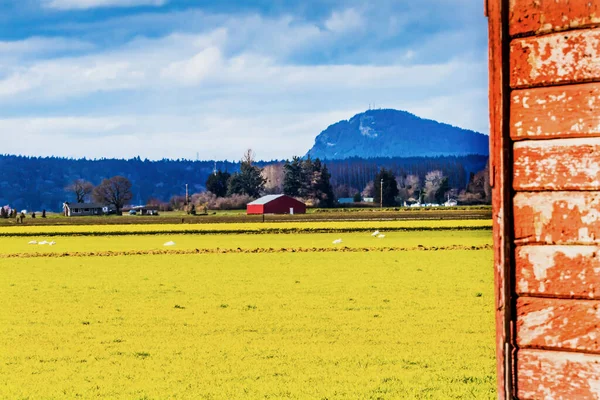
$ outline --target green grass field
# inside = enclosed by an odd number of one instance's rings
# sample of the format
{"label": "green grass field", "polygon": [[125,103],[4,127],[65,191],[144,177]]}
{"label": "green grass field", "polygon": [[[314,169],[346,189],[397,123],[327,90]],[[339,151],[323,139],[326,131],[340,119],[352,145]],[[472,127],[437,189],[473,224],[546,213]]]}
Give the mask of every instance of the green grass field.
{"label": "green grass field", "polygon": [[[397,252],[331,253],[311,252],[299,253],[231,254],[35,257],[0,258],[0,398],[212,399],[255,398],[333,399],[488,398],[495,397],[495,371],[492,250],[416,250]],[[44,237],[0,237],[1,253],[15,255],[33,252],[96,251],[152,250],[161,247],[166,240],[176,241],[174,248],[292,248],[333,247],[332,239],[343,238],[344,247],[490,245],[490,231],[436,231],[386,232],[385,239],[372,238],[368,232],[273,234],[101,236],[55,236],[56,246],[27,245],[27,241]]]}

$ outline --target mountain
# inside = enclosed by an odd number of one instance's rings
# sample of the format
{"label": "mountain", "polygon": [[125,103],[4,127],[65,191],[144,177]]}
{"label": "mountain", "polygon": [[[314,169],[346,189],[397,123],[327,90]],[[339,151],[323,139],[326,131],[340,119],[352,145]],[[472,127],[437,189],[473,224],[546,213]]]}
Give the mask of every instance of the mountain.
{"label": "mountain", "polygon": [[420,118],[408,112],[390,109],[377,109],[358,114],[348,120],[338,122],[330,126],[316,137],[314,146],[308,151],[307,156],[324,159],[344,159],[352,157],[368,158],[385,157],[415,157],[460,156],[471,154],[488,155],[489,151],[489,139],[487,135],[431,120]]}

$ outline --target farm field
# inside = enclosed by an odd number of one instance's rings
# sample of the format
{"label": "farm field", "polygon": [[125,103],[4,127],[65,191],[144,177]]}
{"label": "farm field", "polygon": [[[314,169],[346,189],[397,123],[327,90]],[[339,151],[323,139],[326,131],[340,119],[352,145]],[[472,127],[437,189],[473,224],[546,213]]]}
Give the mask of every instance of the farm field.
{"label": "farm field", "polygon": [[[421,246],[428,247],[467,246],[491,246],[492,242],[490,232],[484,230],[448,231],[439,231],[389,232],[381,231],[385,238],[373,237],[370,232],[297,234],[240,234],[190,235],[176,234],[172,235],[114,236],[71,236],[47,237],[43,236],[25,237],[6,237],[1,239],[0,254],[31,253],[49,253],[146,251],[162,249],[176,250],[185,249],[248,249],[315,248],[320,249],[332,247],[332,242],[341,238],[343,242],[337,247],[364,248],[376,248],[389,247],[409,249]],[[32,240],[38,242],[55,241],[54,245],[27,244]],[[163,246],[168,242],[175,242],[173,246]]]}
{"label": "farm field", "polygon": [[[441,230],[387,231],[380,240],[350,224],[335,226],[336,232],[314,233],[262,233],[259,226],[254,234],[153,234],[119,236],[103,230],[101,236],[52,236],[55,246],[27,245],[28,240],[44,240],[47,236],[8,236],[0,238],[0,252],[12,258],[0,258],[0,338],[0,398],[99,398],[114,399],[189,398],[199,399],[266,398],[390,399],[397,398],[494,398],[495,372],[493,285],[491,234],[489,230],[452,230],[441,221],[436,225],[412,223],[409,227]],[[275,249],[269,253],[115,255],[111,257],[63,255],[66,247],[71,252],[120,252],[161,249],[168,239],[177,244],[169,249]],[[332,240],[342,238],[342,246],[355,249],[372,248],[369,252],[323,252],[319,249],[335,249]],[[490,221],[481,221],[472,226],[477,229]],[[283,248],[305,250],[301,252],[279,251]],[[374,221],[359,228],[375,228]],[[392,246],[405,251],[383,251]],[[474,221],[453,221],[456,226]],[[37,256],[31,252],[56,252]],[[141,226],[151,232],[157,227]],[[87,227],[93,233],[98,227]]]}
{"label": "farm field", "polygon": [[[285,215],[266,215],[265,219],[269,222],[286,222],[323,221],[338,220],[342,221],[355,220],[423,220],[427,219],[436,220],[446,219],[453,220],[480,219],[491,219],[491,206],[460,206],[458,207],[417,208],[387,208],[309,209],[307,214]],[[33,219],[28,216],[25,221],[25,225],[90,225],[94,224],[109,225],[136,224],[178,224],[183,222],[187,224],[248,223],[262,222],[262,215],[246,215],[245,210],[215,211],[207,215],[190,216],[183,212],[163,212],[158,216],[135,216],[125,215],[121,216],[81,217],[68,218],[61,215],[49,213],[47,219],[39,218]],[[15,219],[0,219],[0,226],[17,226]]]}
{"label": "farm field", "polygon": [[483,220],[421,220],[399,221],[380,221],[376,220],[358,221],[335,221],[299,222],[242,223],[204,224],[169,224],[113,225],[29,226],[0,226],[0,236],[34,236],[39,234],[56,235],[94,235],[108,234],[112,235],[127,234],[135,235],[165,233],[239,233],[298,232],[341,232],[378,230],[447,230],[470,229],[486,229],[491,230],[491,220],[481,219]]}

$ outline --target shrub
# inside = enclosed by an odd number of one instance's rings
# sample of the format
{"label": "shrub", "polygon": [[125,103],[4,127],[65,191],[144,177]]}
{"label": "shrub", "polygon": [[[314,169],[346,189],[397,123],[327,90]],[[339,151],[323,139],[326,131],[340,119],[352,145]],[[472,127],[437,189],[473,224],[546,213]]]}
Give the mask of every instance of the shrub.
{"label": "shrub", "polygon": [[235,194],[228,197],[218,197],[210,192],[204,192],[202,193],[194,194],[192,197],[192,203],[204,210],[204,206],[209,210],[232,210],[245,208],[247,204],[253,200],[250,196],[246,195]]}

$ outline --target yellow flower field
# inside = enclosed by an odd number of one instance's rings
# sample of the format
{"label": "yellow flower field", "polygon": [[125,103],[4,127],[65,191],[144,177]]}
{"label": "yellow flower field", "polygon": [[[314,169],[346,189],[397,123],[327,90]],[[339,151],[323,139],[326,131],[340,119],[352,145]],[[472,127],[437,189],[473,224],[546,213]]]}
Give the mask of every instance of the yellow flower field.
{"label": "yellow flower field", "polygon": [[[42,235],[30,237],[6,237],[0,239],[0,254],[29,253],[49,253],[115,251],[170,249],[206,249],[219,248],[223,249],[286,248],[322,248],[335,247],[333,240],[342,239],[340,246],[357,248],[374,247],[399,247],[410,248],[420,246],[450,246],[454,245],[473,246],[492,245],[490,231],[477,231],[443,231],[381,232],[385,238],[372,237],[370,232],[296,234],[239,234],[235,235],[219,234],[201,235],[163,234],[140,236],[72,236],[46,237]],[[27,244],[31,241],[40,242],[55,242],[51,245]],[[168,242],[175,242],[174,246],[163,246]]]}
{"label": "yellow flower field", "polygon": [[51,234],[56,235],[80,233],[84,234],[95,233],[144,233],[148,232],[155,233],[167,232],[172,233],[180,232],[209,231],[237,232],[241,231],[248,232],[260,232],[266,230],[315,230],[319,229],[334,230],[371,229],[438,229],[491,228],[492,224],[490,220],[431,220],[393,221],[367,220],[365,221],[356,221],[282,222],[252,223],[227,223],[213,224],[209,223],[185,224],[99,225],[59,225],[37,226],[0,226],[0,235],[23,234]]}
{"label": "yellow flower field", "polygon": [[[147,225],[1,228],[2,232],[11,231],[28,232],[34,235],[0,237],[0,398],[209,399],[267,398],[314,399],[430,399],[494,398],[495,392],[494,312],[491,237],[490,230],[448,230],[384,231],[384,227],[484,226],[490,221],[438,221],[368,222],[271,224],[276,227],[339,227],[340,232],[289,234],[261,233],[262,224],[237,224],[237,230],[250,226],[262,234],[194,234],[190,229],[224,229],[236,233],[235,225]],[[273,253],[113,255],[122,252],[133,251],[215,249],[239,250],[274,249]],[[343,232],[344,227],[372,228],[380,225],[384,238],[371,237],[371,232]],[[103,232],[97,236],[52,236],[58,229],[62,232]],[[353,252],[320,252],[342,246],[357,250]],[[54,246],[27,244],[31,241],[55,241]],[[173,233],[141,234],[159,228]],[[109,235],[124,229],[132,235]],[[379,251],[389,247],[406,249],[402,251]],[[114,253],[111,257],[99,256],[106,251]]]}
{"label": "yellow flower field", "polygon": [[3,306],[0,312],[0,398],[207,398],[220,399],[243,398],[492,398],[494,390],[494,338],[491,251],[335,254],[240,254],[183,256],[146,256],[110,258],[88,257],[0,260],[0,284]]}

